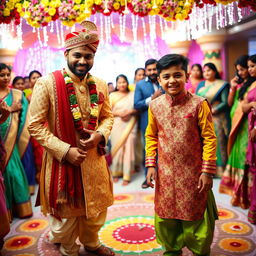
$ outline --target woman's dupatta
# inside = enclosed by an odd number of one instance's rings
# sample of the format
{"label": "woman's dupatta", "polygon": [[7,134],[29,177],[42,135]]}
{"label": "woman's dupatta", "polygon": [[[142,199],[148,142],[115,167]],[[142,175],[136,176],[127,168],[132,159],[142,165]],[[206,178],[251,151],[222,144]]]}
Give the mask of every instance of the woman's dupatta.
{"label": "woman's dupatta", "polygon": [[[50,179],[49,201],[52,212],[55,217],[60,218],[57,213],[59,205],[67,203],[76,208],[82,207],[83,199],[83,188],[82,181],[81,168],[73,165],[66,161],[60,163],[57,159],[53,159],[52,171]],[[77,147],[76,143],[76,139],[74,123],[70,108],[66,86],[63,75],[62,75],[61,71],[54,71],[53,74],[55,79],[56,85],[56,93],[55,97],[56,107],[56,113],[55,128],[54,135],[58,137],[61,140],[71,145],[71,147]]]}

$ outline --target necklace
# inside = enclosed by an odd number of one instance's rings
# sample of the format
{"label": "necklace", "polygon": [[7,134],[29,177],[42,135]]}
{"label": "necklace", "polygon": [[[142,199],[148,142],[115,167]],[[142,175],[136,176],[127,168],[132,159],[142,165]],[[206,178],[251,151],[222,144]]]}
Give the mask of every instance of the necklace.
{"label": "necklace", "polygon": [[[78,105],[77,99],[75,91],[73,82],[71,78],[64,69],[64,78],[68,95],[70,105],[70,109],[72,114],[75,128],[83,139],[90,138],[89,134],[84,131],[84,129],[81,118],[82,117],[80,109]],[[91,130],[95,130],[97,124],[98,108],[98,98],[95,81],[94,80],[92,76],[88,73],[87,76],[86,83],[89,89],[90,101],[90,113],[88,125],[87,129]]]}

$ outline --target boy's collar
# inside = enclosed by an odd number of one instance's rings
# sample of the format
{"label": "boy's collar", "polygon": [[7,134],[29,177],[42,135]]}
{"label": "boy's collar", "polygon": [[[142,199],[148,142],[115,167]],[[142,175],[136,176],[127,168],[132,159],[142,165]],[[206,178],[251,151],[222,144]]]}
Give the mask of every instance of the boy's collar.
{"label": "boy's collar", "polygon": [[185,91],[179,94],[178,96],[172,97],[170,95],[166,94],[166,99],[170,102],[172,106],[181,104],[186,102],[189,96],[189,92],[185,90]]}

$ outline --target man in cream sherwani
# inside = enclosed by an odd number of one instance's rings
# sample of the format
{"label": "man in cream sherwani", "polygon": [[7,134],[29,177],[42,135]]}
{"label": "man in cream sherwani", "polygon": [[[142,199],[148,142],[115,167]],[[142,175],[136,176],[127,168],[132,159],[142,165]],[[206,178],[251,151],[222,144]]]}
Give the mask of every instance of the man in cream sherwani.
{"label": "man in cream sherwani", "polygon": [[30,115],[29,128],[30,134],[45,148],[40,180],[39,200],[43,214],[48,214],[51,230],[48,237],[51,243],[60,243],[60,251],[62,255],[77,256],[80,247],[76,242],[77,237],[87,250],[101,256],[110,256],[115,254],[109,249],[101,245],[98,236],[98,232],[105,222],[108,207],[113,204],[113,193],[111,176],[107,166],[103,151],[113,124],[113,116],[110,108],[107,83],[89,74],[94,62],[94,56],[99,43],[97,28],[95,24],[89,21],[85,21],[81,24],[85,28],[78,32],[73,32],[67,35],[65,41],[65,56],[67,63],[67,67],[61,71],[57,71],[39,79],[34,88],[30,108]]}

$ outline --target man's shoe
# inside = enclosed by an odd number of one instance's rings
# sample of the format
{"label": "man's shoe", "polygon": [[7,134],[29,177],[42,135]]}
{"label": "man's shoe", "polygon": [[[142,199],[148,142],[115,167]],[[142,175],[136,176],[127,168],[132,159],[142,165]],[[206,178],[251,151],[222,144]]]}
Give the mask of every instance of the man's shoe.
{"label": "man's shoe", "polygon": [[142,184],[141,186],[143,190],[144,189],[145,189],[149,187],[148,183],[147,185],[147,180],[145,180]]}

